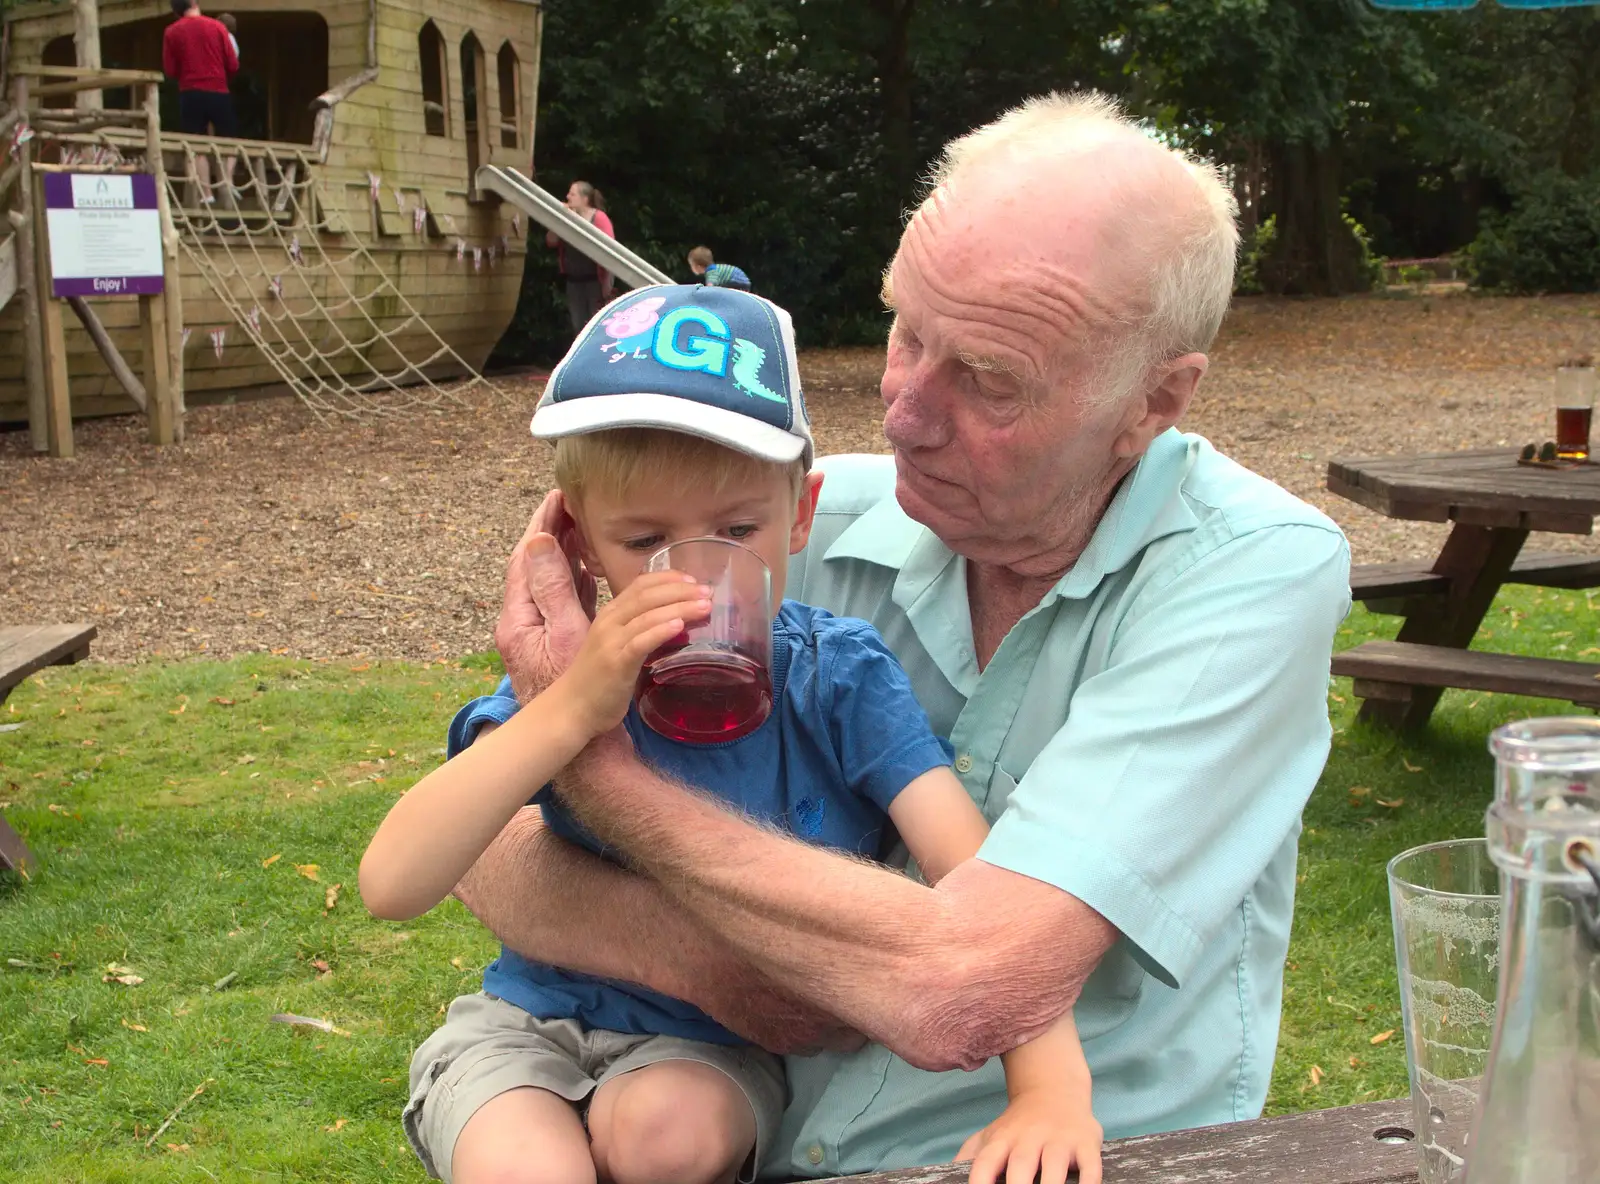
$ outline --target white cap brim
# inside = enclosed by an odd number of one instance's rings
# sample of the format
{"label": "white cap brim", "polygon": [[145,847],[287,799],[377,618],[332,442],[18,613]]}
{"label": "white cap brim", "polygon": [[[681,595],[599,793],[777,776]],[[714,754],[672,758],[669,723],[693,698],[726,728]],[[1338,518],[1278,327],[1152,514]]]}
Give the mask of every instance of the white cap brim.
{"label": "white cap brim", "polygon": [[610,429],[631,427],[664,429],[698,436],[751,456],[775,463],[789,463],[803,457],[808,441],[794,433],[738,413],[691,400],[657,393],[629,393],[565,399],[538,408],[530,426],[533,437],[555,439]]}

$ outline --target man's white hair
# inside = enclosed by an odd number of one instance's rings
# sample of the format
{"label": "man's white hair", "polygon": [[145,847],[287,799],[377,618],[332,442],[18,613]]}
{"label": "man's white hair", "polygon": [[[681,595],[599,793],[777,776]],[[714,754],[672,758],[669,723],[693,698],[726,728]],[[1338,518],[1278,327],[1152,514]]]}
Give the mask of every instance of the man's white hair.
{"label": "man's white hair", "polygon": [[1100,366],[1087,397],[1094,403],[1114,403],[1132,392],[1151,365],[1210,348],[1230,304],[1238,244],[1237,203],[1214,164],[1153,141],[1109,96],[1090,91],[1032,97],[992,122],[948,143],[928,179],[935,190],[972,169],[1004,162],[1025,170],[1030,160],[1076,158],[1106,146],[1137,141],[1168,153],[1182,165],[1177,186],[1159,183],[1129,203],[1131,216],[1161,226],[1153,240],[1145,299]]}

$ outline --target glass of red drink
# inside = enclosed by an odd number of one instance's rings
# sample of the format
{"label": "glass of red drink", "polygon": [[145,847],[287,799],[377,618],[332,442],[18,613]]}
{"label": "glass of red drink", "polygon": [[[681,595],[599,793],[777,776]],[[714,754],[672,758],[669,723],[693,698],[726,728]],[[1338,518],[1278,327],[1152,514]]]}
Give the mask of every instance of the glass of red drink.
{"label": "glass of red drink", "polygon": [[1558,457],[1564,459],[1587,460],[1589,456],[1592,413],[1596,395],[1596,371],[1590,365],[1564,365],[1556,370],[1556,447]]}
{"label": "glass of red drink", "polygon": [[772,602],[770,570],[756,552],[726,538],[704,537],[680,541],[655,552],[646,563],[646,571],[675,570],[685,572],[711,588],[711,611],[708,619],[688,625],[684,632],[652,653],[642,667],[635,697],[642,720],[655,731],[674,740],[692,743],[719,743],[737,739],[759,728],[770,713],[772,704],[771,659]]}

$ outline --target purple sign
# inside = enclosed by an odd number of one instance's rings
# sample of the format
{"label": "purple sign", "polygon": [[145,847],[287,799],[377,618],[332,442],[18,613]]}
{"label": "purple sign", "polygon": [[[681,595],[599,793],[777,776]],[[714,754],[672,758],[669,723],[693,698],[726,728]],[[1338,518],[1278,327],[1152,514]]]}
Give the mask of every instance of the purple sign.
{"label": "purple sign", "polygon": [[159,294],[164,288],[164,268],[156,178],[148,174],[50,173],[43,178],[54,295],[58,297],[101,295]]}

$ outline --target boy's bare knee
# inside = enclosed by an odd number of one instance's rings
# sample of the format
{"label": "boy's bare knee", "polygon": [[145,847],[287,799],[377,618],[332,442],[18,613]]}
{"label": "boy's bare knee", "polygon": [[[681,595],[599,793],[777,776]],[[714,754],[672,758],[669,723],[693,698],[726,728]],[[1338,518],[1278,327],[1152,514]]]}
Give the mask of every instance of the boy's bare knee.
{"label": "boy's bare knee", "polygon": [[613,1184],[719,1184],[733,1179],[754,1145],[755,1125],[750,1105],[736,1084],[718,1069],[692,1062],[678,1061],[649,1066],[615,1081],[611,1098],[597,1097],[590,1114],[590,1132],[602,1178]]}
{"label": "boy's bare knee", "polygon": [[451,1155],[452,1184],[596,1184],[597,1173],[582,1126],[572,1105],[544,1090],[524,1088],[506,1091],[478,1109],[462,1130]]}

